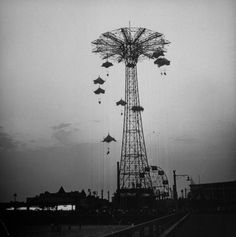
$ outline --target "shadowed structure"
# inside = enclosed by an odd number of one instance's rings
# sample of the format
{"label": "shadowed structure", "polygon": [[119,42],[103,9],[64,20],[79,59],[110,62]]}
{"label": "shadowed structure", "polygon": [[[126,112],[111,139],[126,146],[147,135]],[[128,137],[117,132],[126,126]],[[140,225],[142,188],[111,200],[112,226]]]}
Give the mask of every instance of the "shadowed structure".
{"label": "shadowed structure", "polygon": [[170,65],[164,57],[164,53],[166,52],[165,45],[169,44],[169,41],[165,40],[163,34],[144,28],[132,27],[127,27],[104,33],[96,40],[91,43],[94,45],[93,52],[99,54],[108,63],[110,59],[115,62],[125,62],[125,98],[123,128],[122,146],[121,150],[119,186],[118,188],[120,191],[131,190],[152,190],[152,183],[150,174],[150,170],[145,168],[149,167],[145,143],[142,123],[141,112],[145,109],[140,104],[137,73],[137,62],[146,59],[153,59],[158,66]]}

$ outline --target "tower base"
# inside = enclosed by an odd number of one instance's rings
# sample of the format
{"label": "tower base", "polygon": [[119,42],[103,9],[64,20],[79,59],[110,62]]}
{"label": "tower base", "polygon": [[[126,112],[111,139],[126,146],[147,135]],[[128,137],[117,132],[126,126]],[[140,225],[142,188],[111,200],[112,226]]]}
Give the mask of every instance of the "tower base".
{"label": "tower base", "polygon": [[113,200],[116,207],[117,208],[126,210],[133,209],[140,209],[153,208],[155,204],[155,196],[153,190],[154,189],[120,189],[118,190],[117,190],[114,196],[114,200]]}

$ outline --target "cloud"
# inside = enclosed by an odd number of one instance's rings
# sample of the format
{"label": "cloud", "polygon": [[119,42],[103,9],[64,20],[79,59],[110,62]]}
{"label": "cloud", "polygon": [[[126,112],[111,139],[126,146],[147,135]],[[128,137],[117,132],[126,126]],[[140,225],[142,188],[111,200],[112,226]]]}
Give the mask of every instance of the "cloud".
{"label": "cloud", "polygon": [[94,119],[96,120],[90,120],[95,123],[100,123],[101,121],[102,120],[98,120]]}
{"label": "cloud", "polygon": [[12,136],[2,130],[2,127],[0,127],[0,150],[7,150],[14,149],[18,147],[19,142],[15,140]]}
{"label": "cloud", "polygon": [[71,123],[60,123],[60,124],[52,127],[52,129],[57,130],[70,127],[71,125]]}
{"label": "cloud", "polygon": [[31,143],[36,143],[36,140],[32,139],[28,141]]}
{"label": "cloud", "polygon": [[75,127],[70,123],[62,123],[58,125],[52,127],[53,131],[52,137],[54,138],[62,144],[65,145],[78,144],[80,139],[80,129],[76,127]]}
{"label": "cloud", "polygon": [[185,135],[181,135],[183,136],[174,137],[176,138],[172,138],[170,139],[174,142],[181,143],[196,143],[200,141],[196,138]]}

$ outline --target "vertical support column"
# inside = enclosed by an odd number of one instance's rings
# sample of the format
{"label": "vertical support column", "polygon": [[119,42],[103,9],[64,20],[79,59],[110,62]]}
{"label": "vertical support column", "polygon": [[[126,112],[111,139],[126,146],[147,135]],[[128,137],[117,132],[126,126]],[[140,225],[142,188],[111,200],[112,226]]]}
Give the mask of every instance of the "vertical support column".
{"label": "vertical support column", "polygon": [[177,193],[176,178],[176,170],[173,170],[173,179],[174,183],[173,188],[173,197],[176,202],[178,198]]}
{"label": "vertical support column", "polygon": [[137,67],[130,67],[126,66],[125,75],[125,100],[127,104],[125,106],[123,126],[123,133],[121,154],[120,169],[120,187],[126,189],[139,188],[152,188],[151,178],[150,171],[144,169],[148,166],[148,162],[144,137],[142,124],[141,111],[137,111],[133,110],[133,107],[140,107],[137,74]]}
{"label": "vertical support column", "polygon": [[121,190],[120,189],[120,173],[119,162],[117,162],[117,191]]}

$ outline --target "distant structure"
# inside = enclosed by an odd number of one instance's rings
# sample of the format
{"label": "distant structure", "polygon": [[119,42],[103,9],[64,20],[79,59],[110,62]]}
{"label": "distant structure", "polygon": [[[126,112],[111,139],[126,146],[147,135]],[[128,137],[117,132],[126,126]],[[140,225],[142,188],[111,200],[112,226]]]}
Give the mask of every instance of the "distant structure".
{"label": "distant structure", "polygon": [[88,191],[88,196],[83,189],[81,192],[77,191],[66,192],[63,187],[59,187],[61,188],[57,192],[53,193],[47,192],[47,191],[38,195],[34,197],[28,197],[26,201],[26,205],[29,209],[31,207],[48,208],[52,208],[56,207],[56,208],[60,205],[72,205],[73,209],[73,210],[77,211],[88,210],[99,208],[105,205],[108,205],[108,200],[101,198],[98,197],[96,192],[91,192],[90,188]]}
{"label": "distant structure", "polygon": [[145,59],[151,59],[160,67],[170,64],[170,61],[163,57],[166,51],[165,46],[171,43],[165,39],[163,34],[144,28],[132,27],[126,27],[101,34],[99,38],[91,43],[94,47],[92,52],[100,55],[107,62],[107,66],[111,66],[114,65],[108,61],[111,60],[118,63],[123,62],[125,63],[125,92],[124,109],[123,132],[121,155],[119,169],[118,192],[123,194],[132,192],[134,194],[141,191],[142,192],[152,193],[153,189],[145,144],[141,114],[145,110],[140,104],[138,84],[137,73],[137,63]]}
{"label": "distant structure", "polygon": [[189,197],[191,201],[193,207],[197,209],[203,209],[223,211],[236,211],[236,181],[231,181],[227,182],[210,183],[198,184],[191,184],[190,187],[190,192]]}
{"label": "distant structure", "polygon": [[152,182],[153,189],[154,193],[158,200],[159,199],[164,199],[168,197],[169,197],[169,193],[170,187],[169,189],[169,184],[167,176],[162,168],[158,166],[152,166],[154,165],[150,166],[150,171]]}
{"label": "distant structure", "polygon": [[63,187],[59,187],[61,188],[55,193],[46,192],[42,193],[41,194],[34,197],[28,197],[26,202],[28,206],[50,207],[58,206],[59,205],[76,205],[86,198],[86,194],[84,191],[78,192],[79,191],[70,192],[66,192]]}

